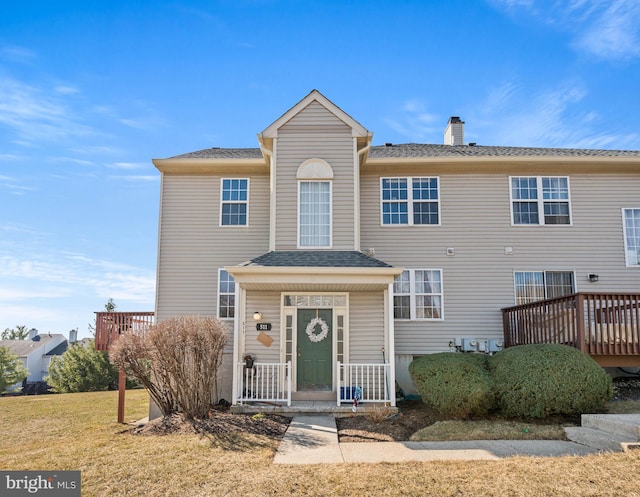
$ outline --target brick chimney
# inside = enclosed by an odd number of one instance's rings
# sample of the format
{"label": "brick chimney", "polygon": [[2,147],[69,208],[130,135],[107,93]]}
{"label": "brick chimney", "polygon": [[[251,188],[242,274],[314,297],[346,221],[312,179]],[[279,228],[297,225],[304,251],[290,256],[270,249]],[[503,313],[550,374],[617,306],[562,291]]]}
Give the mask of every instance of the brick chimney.
{"label": "brick chimney", "polygon": [[464,145],[464,122],[457,116],[453,116],[449,119],[447,127],[444,133],[444,145]]}

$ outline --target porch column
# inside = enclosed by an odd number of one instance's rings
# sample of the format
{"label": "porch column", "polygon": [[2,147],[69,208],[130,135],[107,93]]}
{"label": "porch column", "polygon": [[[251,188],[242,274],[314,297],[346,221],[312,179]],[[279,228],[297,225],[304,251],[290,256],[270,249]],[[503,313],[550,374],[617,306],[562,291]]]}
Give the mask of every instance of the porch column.
{"label": "porch column", "polygon": [[[246,306],[245,301],[246,291],[240,284],[236,284],[235,291],[235,304],[234,323],[233,346],[232,385],[232,405],[235,405],[238,397],[238,365],[241,352],[244,348],[244,331],[246,311]],[[240,342],[242,339],[242,345]]]}
{"label": "porch column", "polygon": [[389,393],[392,407],[396,407],[395,386],[395,338],[393,297],[394,293],[393,286],[394,286],[393,282],[388,284],[388,288],[385,291],[385,310],[386,348],[388,352],[390,392]]}

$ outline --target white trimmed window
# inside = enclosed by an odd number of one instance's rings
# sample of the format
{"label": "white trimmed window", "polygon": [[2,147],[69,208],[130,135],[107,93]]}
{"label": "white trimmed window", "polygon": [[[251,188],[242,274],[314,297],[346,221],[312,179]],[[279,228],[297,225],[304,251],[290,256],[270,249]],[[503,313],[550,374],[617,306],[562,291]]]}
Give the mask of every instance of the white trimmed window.
{"label": "white trimmed window", "polygon": [[249,179],[245,178],[222,178],[221,183],[221,209],[220,226],[248,226],[248,201]]}
{"label": "white trimmed window", "polygon": [[331,247],[332,241],[331,236],[332,230],[331,185],[331,181],[299,181],[298,226],[298,243],[299,247],[311,248],[327,248]]}
{"label": "white trimmed window", "polygon": [[623,227],[625,248],[626,262],[626,266],[636,266],[640,265],[640,209],[623,209]]}
{"label": "white trimmed window", "polygon": [[510,191],[512,211],[512,224],[517,225],[571,225],[569,177],[510,177]]}
{"label": "white trimmed window", "polygon": [[407,269],[394,280],[394,318],[404,320],[443,320],[443,304],[442,273],[441,269]]}
{"label": "white trimmed window", "polygon": [[235,282],[233,277],[224,269],[219,269],[218,276],[218,317],[221,319],[233,319],[235,316]]}
{"label": "white trimmed window", "polygon": [[537,301],[559,297],[575,293],[575,279],[573,271],[522,271],[514,273],[515,294],[516,298],[516,305],[524,304]]}
{"label": "white trimmed window", "polygon": [[381,213],[382,225],[440,225],[439,204],[439,177],[398,177],[396,178],[381,178]]}
{"label": "white trimmed window", "polygon": [[333,170],[329,163],[320,158],[312,158],[303,162],[298,168],[296,175],[298,182],[298,248],[330,248],[332,244],[332,181],[334,177]]}

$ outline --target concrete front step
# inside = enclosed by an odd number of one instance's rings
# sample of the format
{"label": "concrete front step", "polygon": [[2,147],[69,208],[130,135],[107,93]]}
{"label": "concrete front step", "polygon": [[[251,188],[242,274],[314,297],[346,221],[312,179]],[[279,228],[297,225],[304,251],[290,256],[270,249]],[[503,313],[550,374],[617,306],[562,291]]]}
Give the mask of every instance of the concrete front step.
{"label": "concrete front step", "polygon": [[619,452],[640,448],[640,414],[618,415],[586,414],[581,417],[582,427],[566,427],[565,432],[569,440],[598,449]]}
{"label": "concrete front step", "polygon": [[581,426],[590,428],[626,437],[628,441],[640,442],[640,414],[585,414],[581,416]]}
{"label": "concrete front step", "polygon": [[292,401],[291,406],[284,404],[256,403],[231,406],[230,410],[234,413],[242,413],[251,414],[256,413],[275,414],[287,416],[306,415],[324,415],[343,416],[376,414],[376,410],[384,410],[385,413],[391,415],[398,412],[398,408],[386,406],[384,404],[366,403],[360,403],[354,413],[353,404],[345,403],[337,406],[335,401],[317,401]]}
{"label": "concrete front step", "polygon": [[622,436],[601,431],[596,429],[583,427],[565,427],[564,429],[568,439],[579,444],[598,449],[607,451],[620,452],[625,450],[625,445],[630,441]]}

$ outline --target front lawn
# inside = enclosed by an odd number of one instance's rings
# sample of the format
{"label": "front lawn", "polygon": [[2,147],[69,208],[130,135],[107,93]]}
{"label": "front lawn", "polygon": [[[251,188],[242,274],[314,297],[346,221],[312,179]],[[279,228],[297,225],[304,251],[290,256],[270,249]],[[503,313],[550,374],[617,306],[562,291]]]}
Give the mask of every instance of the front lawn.
{"label": "front lawn", "polygon": [[[117,392],[33,396],[0,398],[0,470],[82,470],[83,496],[158,496],[321,496],[498,496],[638,496],[638,478],[636,468],[640,467],[640,453],[625,453],[548,459],[519,457],[494,461],[450,461],[425,463],[286,466],[271,464],[278,441],[266,436],[237,432],[215,435],[182,434],[141,436],[131,434],[127,426],[116,424]],[[125,419],[132,421],[146,416],[148,401],[144,390],[127,391]]]}

